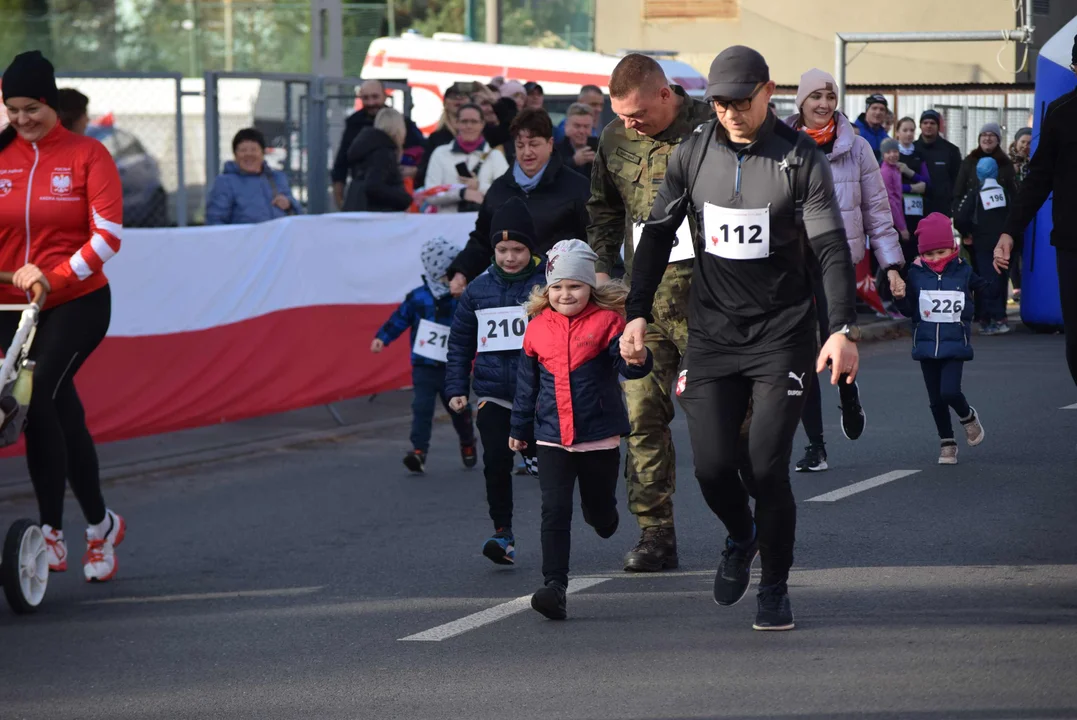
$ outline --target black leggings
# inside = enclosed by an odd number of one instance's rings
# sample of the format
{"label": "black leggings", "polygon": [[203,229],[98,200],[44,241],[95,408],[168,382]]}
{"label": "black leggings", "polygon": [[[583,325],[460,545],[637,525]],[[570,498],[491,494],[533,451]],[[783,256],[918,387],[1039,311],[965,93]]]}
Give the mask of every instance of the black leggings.
{"label": "black leggings", "polygon": [[1072,379],[1077,385],[1077,250],[1064,250],[1056,248],[1057,267],[1062,315],[1064,326],[1067,362]]}
{"label": "black leggings", "polygon": [[[806,383],[804,408],[802,415],[802,422],[810,443],[821,445],[824,441],[824,435],[820,384],[818,375],[813,369]],[[821,271],[813,270],[813,290],[817,320],[819,326],[820,342],[825,344],[829,337],[829,322],[828,305],[823,284]]]}
{"label": "black leggings", "polygon": [[620,448],[587,452],[571,452],[555,447],[539,445],[537,451],[539,462],[539,479],[542,496],[541,528],[542,570],[545,582],[555,581],[567,586],[569,567],[574,487],[578,477],[583,518],[587,524],[601,531],[612,527],[618,516],[616,494],[620,463]]}
{"label": "black leggings", "polygon": [[961,420],[971,417],[971,409],[961,389],[961,385],[964,361],[952,359],[934,360],[921,360],[921,367],[929,399],[932,416],[935,421],[940,440],[954,440],[954,434],[950,414],[951,407]]}
{"label": "black leggings", "polygon": [[[105,519],[106,509],[101,492],[97,453],[86,424],[84,410],[74,385],[74,377],[86,359],[99,345],[109,327],[111,311],[110,288],[106,286],[84,296],[45,310],[39,316],[37,330],[29,355],[36,363],[33,378],[33,391],[25,433],[27,464],[38,502],[41,522],[57,529],[62,528],[65,481],[70,484],[88,523],[96,524]],[[20,317],[16,312],[0,313],[0,340],[5,351],[13,338]]]}
{"label": "black leggings", "polygon": [[[796,519],[796,506],[789,479],[789,466],[796,430],[801,418],[809,377],[814,374],[815,343],[755,356],[729,356],[730,373],[688,376],[682,398],[689,397],[691,402],[681,403],[687,417],[695,462],[696,476],[707,504],[723,523],[733,540],[746,541],[752,537],[753,519],[748,496],[756,499],[755,517],[762,559],[762,585],[772,585],[786,581],[793,559]],[[738,473],[738,444],[740,428],[750,400],[754,408],[749,440],[752,478],[743,483]]]}
{"label": "black leggings", "polygon": [[[482,442],[484,471],[489,512],[495,531],[504,528],[511,528],[513,513],[513,476],[515,460],[515,452],[509,448],[511,417],[511,410],[490,401],[484,401],[477,410],[476,423]],[[528,438],[518,438],[529,443],[528,449],[522,453],[525,457],[533,455],[532,440]]]}

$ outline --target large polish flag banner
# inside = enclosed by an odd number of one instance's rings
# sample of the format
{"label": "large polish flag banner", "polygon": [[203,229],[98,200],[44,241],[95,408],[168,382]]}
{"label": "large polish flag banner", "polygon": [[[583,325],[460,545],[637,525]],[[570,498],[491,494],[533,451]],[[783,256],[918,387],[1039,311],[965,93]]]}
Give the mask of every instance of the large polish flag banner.
{"label": "large polish flag banner", "polygon": [[107,336],[75,379],[96,440],[107,441],[209,425],[377,393],[410,385],[409,339],[406,333],[378,356],[368,351],[375,333],[409,291],[423,283],[419,248],[426,239],[440,235],[462,248],[474,226],[475,214],[354,213],[291,217],[256,225],[125,231],[121,251],[104,267],[112,288],[112,322]]}

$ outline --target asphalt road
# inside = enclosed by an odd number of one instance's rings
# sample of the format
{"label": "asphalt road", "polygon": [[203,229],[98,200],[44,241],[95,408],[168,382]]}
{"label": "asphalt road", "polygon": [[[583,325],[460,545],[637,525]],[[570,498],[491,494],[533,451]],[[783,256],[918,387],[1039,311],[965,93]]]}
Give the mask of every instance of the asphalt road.
{"label": "asphalt road", "polygon": [[[824,397],[832,471],[794,479],[800,505],[797,559],[790,585],[798,627],[791,633],[753,633],[754,593],[734,608],[719,608],[709,594],[723,531],[706,508],[693,478],[683,417],[676,420],[681,482],[676,501],[682,568],[661,575],[625,575],[618,563],[637,535],[626,512],[617,535],[604,542],[575,516],[573,574],[586,587],[569,596],[569,621],[547,622],[518,601],[540,586],[538,481],[516,479],[518,566],[494,567],[479,552],[489,530],[481,472],[461,469],[448,424],[438,424],[428,476],[408,476],[400,463],[407,437],[374,434],[183,473],[111,485],[106,499],[130,521],[117,580],[101,587],[84,584],[76,561],[69,573],[52,576],[44,605],[35,616],[17,617],[0,606],[0,718],[140,718],[491,718],[660,719],[728,717],[811,718],[1077,718],[1077,409],[1077,392],[1064,370],[1062,338],[1017,334],[976,340],[978,358],[966,368],[965,392],[984,418],[988,438],[980,448],[961,447],[958,467],[936,466],[938,447],[918,366],[909,359],[907,339],[867,347],[861,385],[870,425],[856,444],[840,437],[834,392]],[[827,503],[809,499],[896,471],[912,473]],[[34,512],[31,504],[0,504],[0,525]],[[84,523],[74,502],[69,504],[68,536],[79,539]],[[73,560],[84,550],[78,539],[69,544]]]}

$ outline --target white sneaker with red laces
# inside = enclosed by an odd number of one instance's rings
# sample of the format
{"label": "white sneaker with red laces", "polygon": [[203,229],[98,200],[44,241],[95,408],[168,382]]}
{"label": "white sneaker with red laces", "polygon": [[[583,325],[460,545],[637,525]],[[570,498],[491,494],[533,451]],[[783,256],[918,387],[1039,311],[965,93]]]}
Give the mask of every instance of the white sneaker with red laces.
{"label": "white sneaker with red laces", "polygon": [[106,519],[110,521],[108,528],[103,537],[97,537],[93,527],[88,527],[86,533],[87,549],[83,559],[84,575],[87,582],[104,582],[113,578],[118,568],[118,564],[114,550],[124,540],[126,529],[126,524],[123,518],[110,510],[106,510]]}
{"label": "white sneaker with red laces", "polygon": [[63,537],[63,531],[55,529],[45,523],[42,527],[42,531],[46,541],[49,572],[63,572],[67,570],[67,551],[66,544]]}

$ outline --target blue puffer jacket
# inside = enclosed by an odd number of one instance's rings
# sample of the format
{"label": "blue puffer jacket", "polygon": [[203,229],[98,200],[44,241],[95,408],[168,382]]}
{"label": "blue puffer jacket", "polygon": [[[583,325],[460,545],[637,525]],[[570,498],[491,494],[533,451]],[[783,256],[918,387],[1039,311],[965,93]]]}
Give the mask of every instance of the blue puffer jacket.
{"label": "blue puffer jacket", "polygon": [[[971,343],[971,323],[974,313],[973,292],[989,291],[997,285],[978,277],[967,263],[957,257],[947,263],[941,276],[925,266],[920,258],[913,262],[908,269],[906,296],[895,302],[902,313],[911,318],[913,331],[913,343],[912,356],[914,360],[949,359],[972,360],[974,355]],[[961,311],[961,322],[934,323],[925,318],[920,309],[920,294],[924,291],[951,291],[963,293],[964,300]],[[928,314],[932,309],[925,309]]]}
{"label": "blue puffer jacket", "polygon": [[542,286],[546,281],[543,266],[536,266],[529,277],[510,283],[494,272],[486,272],[470,283],[460,299],[453,319],[449,339],[446,378],[446,391],[449,397],[469,396],[469,381],[474,363],[474,391],[477,397],[491,397],[511,403],[515,398],[518,367],[521,351],[513,351],[477,353],[478,324],[475,310],[524,305],[534,286]]}
{"label": "blue puffer jacket", "polygon": [[620,356],[619,343],[626,321],[618,313],[589,304],[579,315],[569,318],[548,308],[532,320],[526,331],[511,422],[511,437],[519,439],[529,438],[569,446],[629,434],[630,426],[617,375],[632,379],[642,379],[652,370],[653,360],[649,350],[643,366],[628,365]]}
{"label": "blue puffer jacket", "polygon": [[[375,336],[387,346],[410,327],[410,347],[414,348],[419,324],[422,319],[449,327],[453,320],[457,302],[451,295],[447,295],[439,300],[435,299],[429,288],[424,284],[408,293],[404,301],[378,331]],[[443,363],[411,353],[412,366],[423,366],[440,367]]]}
{"label": "blue puffer jacket", "polygon": [[876,129],[871,128],[866,119],[865,114],[862,113],[853,124],[860,130],[860,135],[866,140],[871,147],[876,157],[876,161],[880,161],[881,153],[880,147],[882,141],[890,137],[882,126]]}
{"label": "blue puffer jacket", "polygon": [[251,174],[241,171],[235,161],[227,161],[223,173],[216,178],[207,197],[205,225],[259,223],[283,217],[289,214],[274,205],[272,201],[276,194],[282,194],[287,197],[295,214],[302,214],[303,208],[293,196],[287,176],[283,172],[270,169],[267,165],[263,165],[263,173]]}

